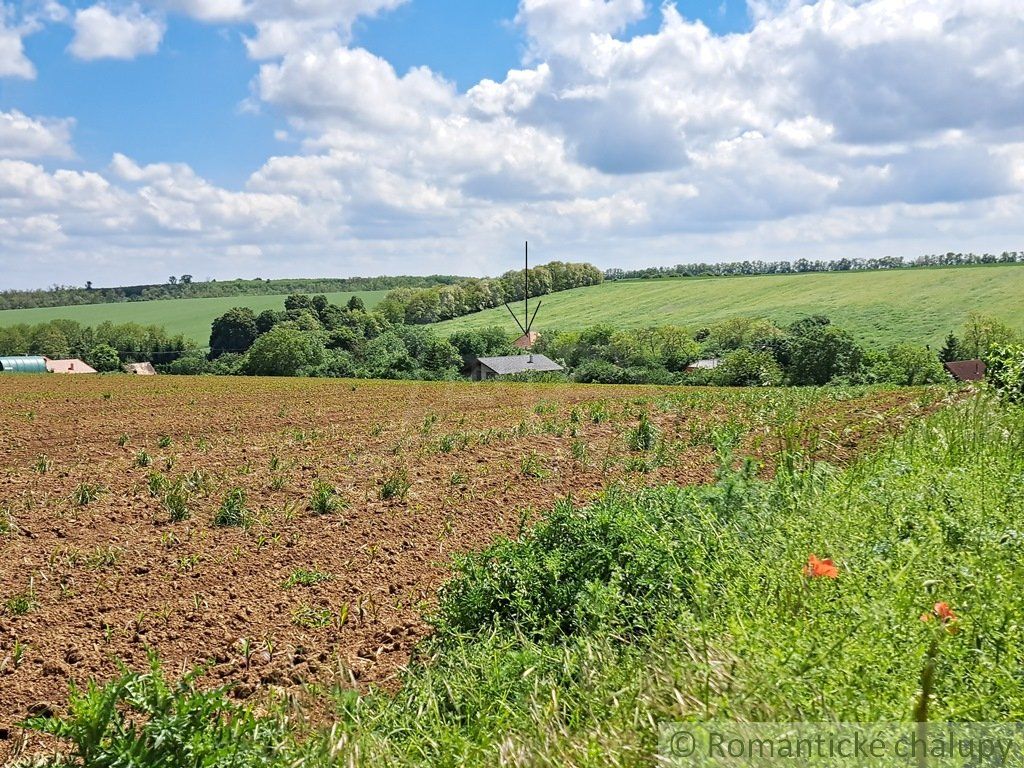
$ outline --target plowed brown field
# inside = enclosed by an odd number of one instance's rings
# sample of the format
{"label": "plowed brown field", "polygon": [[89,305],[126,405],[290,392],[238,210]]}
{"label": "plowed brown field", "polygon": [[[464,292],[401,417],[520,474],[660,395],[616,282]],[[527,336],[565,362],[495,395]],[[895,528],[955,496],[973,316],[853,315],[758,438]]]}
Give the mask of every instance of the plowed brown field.
{"label": "plowed brown field", "polygon": [[[28,713],[62,709],[69,682],[112,676],[120,662],[141,667],[151,648],[175,671],[209,663],[213,680],[235,683],[235,695],[244,699],[269,686],[296,686],[313,681],[395,685],[396,673],[427,628],[421,617],[447,574],[452,553],[485,546],[499,534],[514,535],[524,519],[568,495],[583,501],[611,483],[703,483],[714,477],[716,440],[731,439],[770,468],[782,445],[797,443],[834,462],[931,407],[932,393],[915,390],[862,393],[542,385],[159,377],[76,377],[3,375],[0,380],[0,737]],[[245,491],[245,526],[216,526],[213,517],[236,487]],[[649,413],[658,445],[647,451],[628,444],[642,412]],[[317,481],[336,489],[339,509],[321,515],[309,505]]]}

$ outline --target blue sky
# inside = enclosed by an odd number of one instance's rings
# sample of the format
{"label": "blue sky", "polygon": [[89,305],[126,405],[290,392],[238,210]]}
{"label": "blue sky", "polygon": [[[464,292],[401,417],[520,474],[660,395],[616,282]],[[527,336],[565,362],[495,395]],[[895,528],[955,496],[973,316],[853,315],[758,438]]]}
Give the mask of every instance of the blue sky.
{"label": "blue sky", "polygon": [[[247,58],[242,29],[227,25],[210,25],[181,16],[171,16],[159,52],[127,62],[110,59],[82,62],[66,53],[74,32],[66,25],[52,25],[25,40],[26,52],[40,73],[34,81],[0,79],[0,109],[16,108],[28,114],[75,115],[75,147],[82,168],[105,164],[116,151],[142,162],[185,162],[218,185],[239,186],[270,155],[283,150],[273,131],[286,127],[280,116],[243,107],[259,64]],[[465,90],[484,78],[501,80],[507,71],[519,65],[527,43],[515,24],[516,0],[415,0],[378,16],[358,19],[352,28],[352,43],[388,60],[399,73],[424,64]],[[727,3],[680,3],[680,10],[722,34],[750,27],[746,4],[733,0],[731,9]],[[626,27],[625,36],[655,32],[660,21],[656,13]]]}
{"label": "blue sky", "polygon": [[735,0],[657,4],[640,0],[493,0],[485,3],[436,0],[0,0],[0,287],[157,280],[170,271],[216,277],[427,272],[491,273],[508,266],[504,253],[527,236],[552,258],[581,258],[609,267],[714,259],[903,254],[964,249],[1019,249],[1024,175],[1024,73],[1014,51],[1024,27],[1014,0],[993,0],[978,8],[953,0]]}

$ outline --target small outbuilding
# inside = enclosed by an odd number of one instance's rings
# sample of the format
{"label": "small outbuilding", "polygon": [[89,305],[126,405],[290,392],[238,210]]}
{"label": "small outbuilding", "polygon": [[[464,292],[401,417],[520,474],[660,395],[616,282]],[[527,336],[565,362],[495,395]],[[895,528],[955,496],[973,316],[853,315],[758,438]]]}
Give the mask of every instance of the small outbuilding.
{"label": "small outbuilding", "polygon": [[71,374],[96,374],[96,370],[80,359],[71,359],[53,360],[45,357],[46,363],[46,369],[52,373]]}
{"label": "small outbuilding", "polygon": [[4,356],[0,357],[0,372],[11,373],[47,373],[47,367],[46,358],[42,356],[30,356],[22,355],[20,356]]}
{"label": "small outbuilding", "polygon": [[477,358],[472,367],[471,378],[476,381],[486,380],[501,376],[511,375],[535,372],[556,372],[564,370],[561,366],[542,354],[529,354]]}
{"label": "small outbuilding", "polygon": [[127,363],[123,365],[123,369],[126,373],[136,375],[156,375],[157,372],[151,362],[142,362],[140,363]]}
{"label": "small outbuilding", "polygon": [[986,368],[985,364],[982,360],[974,359],[975,360],[953,361],[944,363],[945,368],[955,380],[960,382],[975,381],[980,381],[984,379]]}
{"label": "small outbuilding", "polygon": [[513,342],[513,346],[525,350],[530,349],[539,339],[541,335],[537,332],[531,330],[520,337]]}
{"label": "small outbuilding", "polygon": [[683,371],[687,373],[702,370],[713,370],[721,365],[722,361],[721,358],[708,358],[697,360],[688,365]]}

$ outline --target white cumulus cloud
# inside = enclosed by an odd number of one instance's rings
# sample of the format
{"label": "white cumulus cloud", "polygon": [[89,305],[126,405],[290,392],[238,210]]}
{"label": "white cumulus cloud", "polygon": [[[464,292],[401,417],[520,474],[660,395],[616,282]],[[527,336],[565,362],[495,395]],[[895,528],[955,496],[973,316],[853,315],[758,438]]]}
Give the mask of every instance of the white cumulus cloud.
{"label": "white cumulus cloud", "polygon": [[32,79],[36,76],[36,69],[32,63],[27,57],[24,50],[23,36],[37,29],[37,22],[31,17],[19,21],[16,17],[15,7],[0,1],[0,77],[14,77]]}
{"label": "white cumulus cloud", "polygon": [[45,157],[68,158],[73,155],[70,143],[71,132],[74,124],[74,119],[60,119],[32,118],[17,110],[12,110],[8,112],[0,111],[0,157],[11,158],[30,158]]}
{"label": "white cumulus cloud", "polygon": [[[144,7],[94,6],[97,18],[149,20],[160,28],[147,45],[159,46],[162,13],[185,13],[203,21],[238,25],[258,66],[247,104],[286,121],[280,153],[255,168],[241,190],[219,187],[185,164],[141,163],[120,154],[100,171],[49,170],[28,160],[70,153],[70,123],[10,113],[0,119],[0,217],[0,272],[34,285],[62,259],[79,279],[148,280],[152,269],[211,276],[503,271],[524,236],[549,258],[581,258],[609,267],[714,259],[903,255],[950,250],[1019,249],[1024,240],[1024,24],[1018,0],[759,0],[751,3],[753,27],[745,33],[718,35],[684,15],[685,6],[628,0],[521,0],[513,27],[525,35],[523,60],[503,77],[484,80],[461,92],[442,74],[422,65],[400,72],[387,60],[351,43],[353,20],[397,7],[403,0],[155,0]],[[627,30],[647,12],[659,14],[659,27],[632,37]]]}
{"label": "white cumulus cloud", "polygon": [[141,55],[156,53],[165,32],[165,24],[160,18],[144,14],[137,4],[119,11],[100,4],[76,11],[73,23],[75,35],[68,49],[75,57],[86,60],[105,59],[133,59]]}

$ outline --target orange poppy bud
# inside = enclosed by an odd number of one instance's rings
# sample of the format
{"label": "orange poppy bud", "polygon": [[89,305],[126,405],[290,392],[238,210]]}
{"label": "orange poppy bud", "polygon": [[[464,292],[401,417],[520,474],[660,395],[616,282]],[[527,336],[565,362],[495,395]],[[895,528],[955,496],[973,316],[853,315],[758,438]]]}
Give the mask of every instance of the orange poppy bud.
{"label": "orange poppy bud", "polygon": [[819,559],[816,555],[810,554],[807,563],[803,569],[804,575],[809,578],[821,578],[836,579],[839,574],[838,569],[830,558]]}

